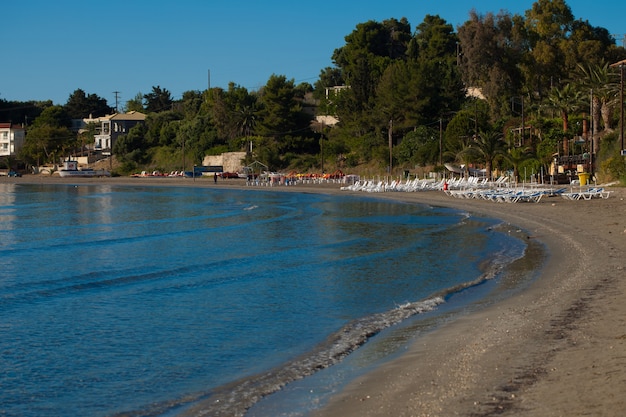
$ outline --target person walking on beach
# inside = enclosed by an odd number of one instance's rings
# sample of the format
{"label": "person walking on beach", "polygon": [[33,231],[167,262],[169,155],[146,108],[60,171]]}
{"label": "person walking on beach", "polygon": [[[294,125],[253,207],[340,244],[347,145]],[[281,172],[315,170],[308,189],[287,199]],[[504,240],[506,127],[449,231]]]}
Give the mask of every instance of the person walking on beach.
{"label": "person walking on beach", "polygon": [[217,172],[215,172],[214,175],[214,183],[217,183],[218,175],[217,177]]}

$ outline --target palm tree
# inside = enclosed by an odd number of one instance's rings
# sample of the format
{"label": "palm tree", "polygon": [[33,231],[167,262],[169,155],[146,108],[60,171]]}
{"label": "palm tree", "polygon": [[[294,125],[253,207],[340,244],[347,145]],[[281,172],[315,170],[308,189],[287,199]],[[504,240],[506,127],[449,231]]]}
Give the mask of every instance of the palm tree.
{"label": "palm tree", "polygon": [[257,119],[257,107],[253,104],[251,105],[245,105],[239,110],[237,120],[237,125],[240,133],[244,135],[245,137],[249,137],[254,131],[256,125]]}
{"label": "palm tree", "polygon": [[611,117],[615,108],[619,104],[621,96],[619,71],[614,68],[609,68],[607,72],[605,88],[601,90],[601,107],[602,119],[606,129],[612,130]]}
{"label": "palm tree", "polygon": [[574,75],[576,82],[581,89],[588,89],[593,95],[592,108],[592,112],[591,116],[593,123],[596,128],[600,126],[601,111],[601,101],[602,93],[609,81],[609,68],[607,63],[602,66],[589,64],[588,66],[578,63],[577,70]]}
{"label": "palm tree", "polygon": [[[569,127],[568,122],[570,113],[580,109],[582,95],[580,90],[576,89],[573,84],[569,83],[560,88],[553,88],[549,93],[548,97],[551,107],[560,112],[563,124],[563,131],[566,136]],[[568,143],[568,139],[564,136],[563,149],[564,154],[568,154],[569,150]]]}
{"label": "palm tree", "polygon": [[578,63],[578,69],[574,75],[580,87],[587,89],[592,97],[591,108],[592,112],[591,116],[593,125],[593,152],[597,152],[599,144],[598,139],[594,134],[601,127],[600,120],[602,120],[605,128],[611,130],[611,115],[615,105],[619,86],[615,81],[614,73],[607,62],[602,64],[591,65],[585,66]]}
{"label": "palm tree", "polygon": [[488,132],[480,131],[474,142],[474,152],[478,158],[479,158],[485,163],[486,177],[491,180],[493,164],[494,160],[499,156],[504,154],[505,145],[502,134],[496,131],[490,131]]}
{"label": "palm tree", "polygon": [[519,166],[526,160],[530,159],[531,155],[531,149],[528,147],[510,147],[507,151],[503,153],[505,161],[509,163],[513,168],[513,175],[516,182],[520,181],[519,180]]}

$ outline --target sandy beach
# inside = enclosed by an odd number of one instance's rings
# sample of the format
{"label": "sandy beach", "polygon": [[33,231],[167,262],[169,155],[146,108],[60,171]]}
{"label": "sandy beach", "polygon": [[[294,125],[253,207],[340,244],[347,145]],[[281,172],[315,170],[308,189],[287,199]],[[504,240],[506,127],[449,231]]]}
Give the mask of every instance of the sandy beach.
{"label": "sandy beach", "polygon": [[568,201],[559,197],[545,198],[539,203],[500,204],[478,200],[458,200],[437,192],[415,193],[392,193],[390,198],[456,207],[501,219],[526,230],[531,238],[539,239],[547,245],[550,255],[547,265],[529,289],[505,301],[452,322],[418,340],[402,358],[383,367],[352,384],[316,416],[479,416],[500,415],[533,416],[619,416],[626,410],[626,318],[626,206],[624,189],[614,189],[610,199]]}
{"label": "sandy beach", "polygon": [[[626,408],[626,276],[626,189],[610,188],[613,194],[607,199],[570,201],[557,197],[544,198],[538,203],[497,203],[480,200],[460,200],[436,191],[406,193],[400,192],[377,193],[371,196],[442,206],[461,208],[470,212],[500,219],[526,231],[529,239],[538,239],[546,245],[550,255],[546,265],[529,288],[506,300],[461,317],[417,339],[404,355],[355,381],[335,396],[326,407],[316,413],[315,417],[378,416],[478,416],[503,415],[530,416],[620,416]],[[68,179],[27,176],[21,178],[1,178],[0,182],[27,183],[96,183],[247,188],[242,180],[224,180],[214,184],[212,179],[128,178]],[[271,188],[283,191],[341,193],[338,184],[321,186],[310,184]]]}

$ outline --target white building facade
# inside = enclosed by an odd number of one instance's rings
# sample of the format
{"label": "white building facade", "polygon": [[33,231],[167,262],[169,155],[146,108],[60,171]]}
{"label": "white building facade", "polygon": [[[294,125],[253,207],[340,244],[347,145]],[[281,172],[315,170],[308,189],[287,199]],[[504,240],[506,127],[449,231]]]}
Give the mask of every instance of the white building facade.
{"label": "white building facade", "polygon": [[24,146],[25,138],[25,130],[22,126],[9,123],[0,123],[0,157],[5,156],[15,156],[20,149]]}

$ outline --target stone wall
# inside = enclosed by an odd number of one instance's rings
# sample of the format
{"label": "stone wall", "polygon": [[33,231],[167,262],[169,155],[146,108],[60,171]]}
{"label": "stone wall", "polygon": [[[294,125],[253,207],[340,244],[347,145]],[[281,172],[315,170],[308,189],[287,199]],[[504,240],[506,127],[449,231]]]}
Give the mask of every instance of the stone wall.
{"label": "stone wall", "polygon": [[202,163],[203,166],[222,166],[224,172],[237,172],[242,171],[244,164],[243,162],[246,156],[246,152],[230,152],[219,155],[205,156]]}

